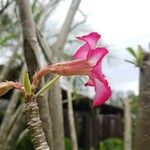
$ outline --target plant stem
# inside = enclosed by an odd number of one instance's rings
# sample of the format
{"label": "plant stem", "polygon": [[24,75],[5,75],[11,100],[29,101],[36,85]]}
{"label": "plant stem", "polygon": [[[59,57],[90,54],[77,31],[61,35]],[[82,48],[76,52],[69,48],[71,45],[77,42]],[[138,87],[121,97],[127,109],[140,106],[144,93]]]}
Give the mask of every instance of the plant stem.
{"label": "plant stem", "polygon": [[[32,12],[30,1],[31,0],[17,0],[19,9],[20,19],[21,22],[20,23],[22,28],[23,38],[24,48],[23,46],[25,57],[25,59],[27,64],[29,75],[32,77],[36,71],[40,69],[40,58],[39,60],[40,53],[40,49],[39,45],[37,41],[35,29],[35,25],[33,17]],[[52,125],[50,113],[48,103],[48,99],[44,96],[42,96],[37,98],[38,105],[40,110],[40,117],[42,122],[44,133],[45,131],[46,138],[51,150],[54,150],[53,142],[52,129]],[[42,81],[41,84],[40,83],[39,88],[42,87],[43,83]],[[32,62],[32,66],[31,64]]]}
{"label": "plant stem", "polygon": [[38,105],[36,101],[36,97],[35,97],[32,95],[27,95],[25,99],[26,106],[25,111],[25,112],[27,123],[28,128],[30,133],[31,139],[32,142],[35,149],[36,150],[50,150],[50,149],[46,141],[45,133],[44,132],[42,127],[42,123],[40,119],[39,112],[39,110]]}
{"label": "plant stem", "polygon": [[47,83],[46,83],[44,87],[40,89],[36,95],[35,94],[36,97],[40,95],[44,92],[54,83],[59,79],[61,75],[56,76],[54,79],[53,79]]}

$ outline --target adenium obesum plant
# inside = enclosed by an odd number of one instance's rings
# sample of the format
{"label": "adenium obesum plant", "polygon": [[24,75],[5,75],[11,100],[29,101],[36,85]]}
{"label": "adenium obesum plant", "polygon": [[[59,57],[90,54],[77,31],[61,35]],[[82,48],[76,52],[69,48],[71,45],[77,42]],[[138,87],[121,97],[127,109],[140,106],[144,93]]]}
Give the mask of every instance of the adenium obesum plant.
{"label": "adenium obesum plant", "polygon": [[[93,105],[94,106],[98,106],[102,104],[106,101],[108,100],[111,95],[111,90],[106,79],[102,72],[102,61],[104,57],[108,52],[107,48],[101,47],[96,47],[96,42],[100,39],[100,35],[95,32],[93,32],[88,35],[85,35],[81,37],[76,38],[84,42],[83,46],[82,46],[77,50],[73,56],[73,60],[66,62],[58,63],[50,65],[44,66],[41,70],[37,71],[33,77],[31,82],[27,73],[24,74],[23,83],[24,84],[22,84],[18,82],[9,81],[3,82],[0,83],[0,96],[4,95],[7,92],[12,88],[20,90],[20,92],[23,93],[24,98],[25,96],[25,101],[26,105],[25,112],[27,119],[27,124],[31,135],[31,139],[36,150],[37,149],[47,150],[49,149],[48,145],[46,141],[45,135],[43,131],[41,121],[39,115],[39,109],[37,104],[36,99],[39,96],[51,86],[61,75],[65,76],[82,75],[87,75],[89,78],[85,85],[94,87],[96,93],[94,98]],[[54,73],[59,75],[49,82],[41,89],[36,93],[40,79],[49,73]]]}

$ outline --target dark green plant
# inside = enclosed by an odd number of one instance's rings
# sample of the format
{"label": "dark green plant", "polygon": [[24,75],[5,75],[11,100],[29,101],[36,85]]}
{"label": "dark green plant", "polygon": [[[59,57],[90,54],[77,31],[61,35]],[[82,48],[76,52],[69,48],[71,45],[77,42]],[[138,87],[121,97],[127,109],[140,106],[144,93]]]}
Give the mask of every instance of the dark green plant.
{"label": "dark green plant", "polygon": [[72,150],[72,146],[71,141],[69,138],[65,137],[65,150]]}
{"label": "dark green plant", "polygon": [[121,139],[117,138],[110,138],[105,140],[101,142],[100,143],[100,150],[123,150],[123,141]]}
{"label": "dark green plant", "polygon": [[132,60],[125,60],[125,61],[135,65],[137,67],[141,67],[142,58],[143,54],[143,50],[141,46],[139,45],[137,50],[135,50],[132,48],[131,47],[127,48],[127,50],[131,55],[133,58]]}

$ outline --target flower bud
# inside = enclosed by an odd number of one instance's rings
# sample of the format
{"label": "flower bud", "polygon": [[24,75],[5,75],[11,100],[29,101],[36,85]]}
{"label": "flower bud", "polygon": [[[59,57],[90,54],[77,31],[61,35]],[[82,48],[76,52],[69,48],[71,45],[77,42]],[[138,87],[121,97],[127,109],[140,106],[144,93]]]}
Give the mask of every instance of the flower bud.
{"label": "flower bud", "polygon": [[19,90],[23,90],[23,87],[21,83],[11,81],[7,81],[5,82],[1,82],[0,85],[0,96],[1,96],[7,93],[10,89],[14,88]]}

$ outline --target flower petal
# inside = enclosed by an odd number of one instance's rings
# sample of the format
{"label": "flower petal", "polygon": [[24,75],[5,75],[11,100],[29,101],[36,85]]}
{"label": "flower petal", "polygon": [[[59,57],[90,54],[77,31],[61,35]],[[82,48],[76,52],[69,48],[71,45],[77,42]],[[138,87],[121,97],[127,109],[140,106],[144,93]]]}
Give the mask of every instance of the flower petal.
{"label": "flower petal", "polygon": [[95,85],[92,79],[90,77],[87,82],[86,81],[85,86],[94,86]]}
{"label": "flower petal", "polygon": [[89,50],[89,45],[87,43],[85,44],[77,50],[77,51],[73,56],[74,59],[81,58],[85,58],[86,60]]}
{"label": "flower petal", "polygon": [[95,66],[98,62],[101,62],[103,58],[108,52],[109,51],[105,48],[99,48],[99,47],[95,49],[91,51],[90,50],[87,56],[87,60],[88,62],[91,66]]}
{"label": "flower petal", "polygon": [[101,81],[104,81],[105,79],[105,77],[103,73],[102,72],[101,62],[100,61],[98,65],[94,66],[90,72],[90,76],[92,76],[96,78]]}
{"label": "flower petal", "polygon": [[94,106],[98,106],[102,104],[110,98],[111,94],[111,90],[109,86],[108,87],[108,82],[106,80],[103,82],[102,82],[99,80],[95,78],[94,77],[95,86],[95,90],[96,94],[94,98],[93,106],[96,107]]}
{"label": "flower petal", "polygon": [[97,41],[99,40],[101,36],[96,32],[93,32],[87,35],[85,35],[81,37],[75,37],[78,39],[86,42],[86,44],[87,42],[90,47],[90,49],[95,49]]}

